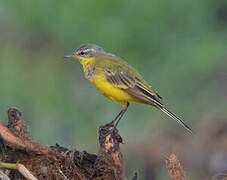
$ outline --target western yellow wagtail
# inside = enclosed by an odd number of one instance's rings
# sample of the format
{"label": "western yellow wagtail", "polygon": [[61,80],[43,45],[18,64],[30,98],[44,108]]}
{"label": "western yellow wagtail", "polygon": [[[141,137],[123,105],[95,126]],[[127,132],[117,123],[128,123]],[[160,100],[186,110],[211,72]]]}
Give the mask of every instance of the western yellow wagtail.
{"label": "western yellow wagtail", "polygon": [[111,123],[115,123],[115,127],[117,126],[120,120],[124,114],[126,112],[130,102],[137,102],[152,105],[160,110],[176,121],[190,132],[192,132],[191,128],[187,125],[178,117],[166,108],[160,101],[162,99],[160,95],[152,89],[149,85],[135,69],[124,61],[119,57],[111,53],[104,52],[104,49],[99,46],[92,44],[85,44],[78,48],[71,54],[63,57],[68,58],[73,58],[78,59],[83,66],[85,77],[101,92],[107,97],[116,102],[121,103],[122,109],[120,112]]}

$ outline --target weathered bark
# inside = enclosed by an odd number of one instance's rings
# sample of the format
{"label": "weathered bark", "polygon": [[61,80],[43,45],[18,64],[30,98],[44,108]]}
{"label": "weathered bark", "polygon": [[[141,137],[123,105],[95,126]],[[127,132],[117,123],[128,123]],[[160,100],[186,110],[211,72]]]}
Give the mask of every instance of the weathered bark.
{"label": "weathered bark", "polygon": [[[0,122],[0,165],[0,177],[1,177],[19,180],[29,179],[29,176],[40,180],[44,179],[59,180],[63,179],[74,180],[127,180],[124,173],[123,156],[120,150],[120,145],[123,141],[116,128],[114,128],[112,124],[107,124],[99,128],[99,141],[100,147],[97,155],[89,153],[85,151],[80,152],[74,149],[70,149],[62,147],[57,144],[54,146],[48,147],[32,141],[31,136],[27,129],[27,126],[23,123],[22,114],[17,108],[10,108],[8,112],[8,125],[6,126]],[[172,155],[165,160],[168,168],[168,175],[170,180],[186,180],[183,169],[175,155]],[[137,173],[134,174],[133,180],[137,180]],[[19,166],[22,167],[23,173],[18,168]],[[8,167],[3,165],[10,163]]]}
{"label": "weathered bark", "polygon": [[[8,112],[8,125],[6,126],[0,122],[0,143],[1,147],[0,160],[1,162],[14,163],[20,162],[22,164],[38,179],[54,179],[91,180],[89,179],[99,180],[103,179],[116,180],[126,179],[124,175],[123,159],[122,154],[120,151],[120,143],[122,143],[122,139],[117,129],[113,129],[113,125],[107,124],[99,128],[99,139],[100,149],[97,155],[88,153],[86,151],[80,152],[74,149],[73,150],[62,147],[57,144],[55,146],[49,147],[33,142],[30,134],[27,129],[27,126],[23,123],[22,114],[17,108],[10,108]],[[20,180],[25,179],[18,171],[10,169],[11,170],[7,170],[7,174],[10,179],[15,179]],[[5,169],[2,170],[4,174]]]}
{"label": "weathered bark", "polygon": [[169,180],[186,180],[185,174],[183,168],[180,163],[175,154],[171,154],[169,158],[167,160],[166,158],[166,163],[168,170],[168,176]]}

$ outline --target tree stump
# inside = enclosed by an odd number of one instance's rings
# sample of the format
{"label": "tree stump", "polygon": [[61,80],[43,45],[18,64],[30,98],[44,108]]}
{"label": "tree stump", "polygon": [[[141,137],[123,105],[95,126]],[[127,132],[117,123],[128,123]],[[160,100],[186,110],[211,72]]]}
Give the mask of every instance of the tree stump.
{"label": "tree stump", "polygon": [[[113,125],[107,124],[99,128],[99,140],[100,148],[97,155],[89,153],[85,151],[80,152],[74,149],[68,149],[57,144],[54,146],[48,147],[32,141],[31,136],[27,129],[27,127],[22,118],[22,114],[18,109],[13,107],[8,110],[8,125],[6,126],[0,122],[0,161],[6,163],[19,163],[24,165],[30,173],[40,180],[44,179],[57,180],[65,179],[74,180],[102,180],[106,179],[111,180],[118,180],[125,179],[122,154],[120,151],[120,144],[122,143],[122,139],[117,129],[113,129]],[[11,179],[24,180],[25,178],[21,173],[16,170],[10,169],[5,169],[1,168],[2,172]]]}

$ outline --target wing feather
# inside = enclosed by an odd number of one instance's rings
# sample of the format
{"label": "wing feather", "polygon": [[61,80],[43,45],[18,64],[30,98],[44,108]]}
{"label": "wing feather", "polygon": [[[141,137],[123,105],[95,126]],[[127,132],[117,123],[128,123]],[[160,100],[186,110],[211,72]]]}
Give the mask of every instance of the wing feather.
{"label": "wing feather", "polygon": [[187,125],[178,117],[170,111],[160,102],[161,96],[159,95],[149,87],[141,80],[138,77],[124,71],[122,71],[118,69],[115,71],[111,69],[106,69],[105,76],[106,80],[115,86],[121,89],[145,103],[153,105],[158,108],[167,115],[176,121],[185,128],[191,133],[192,133],[192,129]]}
{"label": "wing feather", "polygon": [[110,69],[107,69],[105,76],[107,81],[119,88],[120,88],[133,96],[143,101],[144,103],[151,104],[156,105],[154,106],[162,107],[162,103],[161,103],[158,98],[160,97],[156,94],[152,93],[140,79],[127,73],[123,72],[117,72]]}

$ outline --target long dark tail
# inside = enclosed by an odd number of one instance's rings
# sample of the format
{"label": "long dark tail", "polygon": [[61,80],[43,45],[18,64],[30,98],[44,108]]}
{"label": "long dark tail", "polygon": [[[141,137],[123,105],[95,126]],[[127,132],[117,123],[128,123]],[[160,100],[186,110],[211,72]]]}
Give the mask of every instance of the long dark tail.
{"label": "long dark tail", "polygon": [[191,128],[186,124],[178,117],[166,108],[167,107],[161,106],[163,107],[159,107],[159,109],[174,120],[182,126],[191,133],[193,134],[193,132]]}

